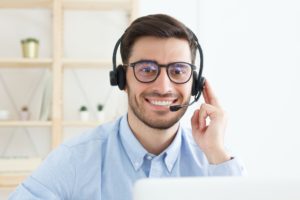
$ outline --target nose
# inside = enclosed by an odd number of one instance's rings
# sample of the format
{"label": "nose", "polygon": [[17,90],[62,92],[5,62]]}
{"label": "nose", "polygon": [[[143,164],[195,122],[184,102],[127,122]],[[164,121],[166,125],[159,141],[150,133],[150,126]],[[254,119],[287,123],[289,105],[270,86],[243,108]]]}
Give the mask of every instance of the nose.
{"label": "nose", "polygon": [[173,85],[173,84],[169,78],[167,72],[165,68],[162,68],[159,75],[155,81],[154,81],[153,85],[157,91],[158,91],[162,94],[168,93],[172,91]]}

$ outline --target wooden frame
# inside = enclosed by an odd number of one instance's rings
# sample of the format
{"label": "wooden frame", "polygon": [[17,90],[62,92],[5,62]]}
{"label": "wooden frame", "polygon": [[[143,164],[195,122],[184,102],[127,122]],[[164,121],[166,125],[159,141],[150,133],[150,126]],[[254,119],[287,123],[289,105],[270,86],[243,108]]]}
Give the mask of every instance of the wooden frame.
{"label": "wooden frame", "polygon": [[[52,119],[51,121],[0,121],[0,127],[51,127],[52,139],[51,143],[52,148],[57,147],[62,141],[63,128],[68,126],[83,127],[96,126],[102,122],[93,121],[89,122],[67,121],[63,121],[63,78],[64,68],[79,68],[83,66],[86,68],[92,67],[93,68],[106,68],[111,65],[111,60],[90,60],[64,59],[63,54],[63,50],[64,10],[96,10],[100,11],[115,10],[126,10],[130,15],[130,21],[136,18],[138,9],[137,0],[117,1],[112,1],[108,0],[104,1],[86,0],[34,0],[2,0],[0,3],[0,9],[21,9],[43,8],[52,10],[53,49],[52,58],[25,59],[23,58],[12,58],[8,59],[4,58],[0,58],[0,68],[5,68],[10,67],[21,68],[44,67],[52,69],[53,78]],[[26,178],[30,173],[0,173],[0,187],[14,187]]]}

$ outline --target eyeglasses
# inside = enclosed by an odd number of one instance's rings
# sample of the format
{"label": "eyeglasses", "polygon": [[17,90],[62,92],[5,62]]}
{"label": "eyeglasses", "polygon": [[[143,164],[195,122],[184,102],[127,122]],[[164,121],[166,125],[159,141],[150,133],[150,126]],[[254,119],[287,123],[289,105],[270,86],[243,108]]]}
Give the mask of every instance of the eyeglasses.
{"label": "eyeglasses", "polygon": [[191,77],[193,72],[196,68],[197,67],[189,63],[183,62],[175,62],[164,65],[163,65],[151,60],[141,60],[127,65],[124,66],[128,66],[133,67],[135,77],[139,82],[146,83],[154,82],[156,80],[160,73],[161,69],[161,67],[166,67],[166,71],[168,76],[171,81],[177,84],[183,84],[189,81]]}

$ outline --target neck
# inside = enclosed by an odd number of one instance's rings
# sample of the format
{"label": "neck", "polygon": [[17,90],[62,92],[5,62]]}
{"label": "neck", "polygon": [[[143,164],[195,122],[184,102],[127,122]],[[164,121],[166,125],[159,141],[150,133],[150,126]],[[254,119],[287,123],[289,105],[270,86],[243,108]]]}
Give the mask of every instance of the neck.
{"label": "neck", "polygon": [[171,127],[167,129],[157,129],[149,127],[136,117],[132,112],[128,111],[128,122],[131,129],[133,133],[138,140],[147,151],[152,154],[157,155],[158,155],[166,149],[171,143],[175,137],[179,126],[179,122],[178,122]]}

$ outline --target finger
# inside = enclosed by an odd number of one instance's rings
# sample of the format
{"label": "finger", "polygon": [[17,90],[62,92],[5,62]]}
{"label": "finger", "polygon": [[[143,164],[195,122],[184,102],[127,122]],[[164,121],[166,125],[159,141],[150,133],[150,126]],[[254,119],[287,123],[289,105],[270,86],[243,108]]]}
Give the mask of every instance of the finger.
{"label": "finger", "polygon": [[207,95],[204,89],[205,87],[204,85],[203,90],[203,96],[205,103],[209,103],[209,100]]}
{"label": "finger", "polygon": [[215,95],[209,82],[206,79],[204,88],[203,93],[203,94],[205,102],[211,105],[218,107],[220,107],[220,105],[216,96]]}
{"label": "finger", "polygon": [[199,121],[200,123],[199,128],[202,129],[206,127],[207,125],[206,120],[208,116],[211,120],[212,120],[216,118],[217,114],[217,110],[216,107],[213,106],[209,104],[205,104],[205,103],[201,105],[199,113]]}
{"label": "finger", "polygon": [[192,130],[193,129],[198,130],[199,128],[199,109],[195,110],[195,111],[191,119]]}
{"label": "finger", "polygon": [[199,124],[200,122],[199,127],[201,131],[205,126],[206,128],[206,119],[208,116],[207,110],[206,107],[207,104],[202,104],[200,108],[199,115]]}

